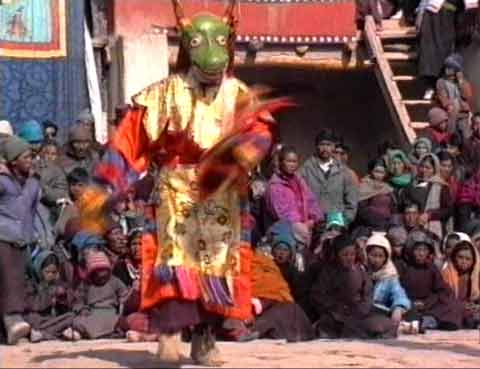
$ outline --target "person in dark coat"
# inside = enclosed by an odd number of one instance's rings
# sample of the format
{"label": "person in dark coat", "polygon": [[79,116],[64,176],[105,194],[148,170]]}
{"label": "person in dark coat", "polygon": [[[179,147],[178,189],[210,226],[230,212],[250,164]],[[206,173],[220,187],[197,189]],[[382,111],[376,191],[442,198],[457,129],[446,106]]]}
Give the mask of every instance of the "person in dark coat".
{"label": "person in dark coat", "polygon": [[32,154],[29,143],[13,135],[4,145],[5,157],[7,164],[0,173],[0,307],[0,312],[7,336],[7,343],[14,345],[21,339],[27,337],[30,332],[30,325],[24,321],[22,316],[25,308],[25,278],[27,267],[27,253],[29,248],[33,248],[34,238],[34,214],[40,199],[40,187],[38,179],[30,175],[32,168]]}
{"label": "person in dark coat", "polygon": [[31,342],[38,342],[46,340],[53,340],[57,338],[62,338],[70,340],[76,340],[80,339],[78,332],[73,332],[71,328],[72,327],[74,315],[72,309],[74,301],[74,290],[60,279],[60,263],[58,258],[53,252],[47,251],[42,251],[33,259],[33,264],[34,274],[27,285],[27,294],[25,316],[26,321],[32,326],[30,337]]}
{"label": "person in dark coat", "polygon": [[462,328],[462,305],[456,301],[452,291],[447,285],[443,279],[439,270],[432,260],[435,252],[433,241],[424,232],[418,231],[410,233],[405,252],[405,257],[403,261],[397,265],[401,283],[405,290],[409,298],[413,303],[413,308],[407,315],[406,320],[417,320],[421,315],[421,329],[427,329],[456,330]]}
{"label": "person in dark coat", "polygon": [[373,291],[372,282],[363,266],[357,263],[357,252],[353,240],[347,235],[341,235],[333,240],[333,259],[321,269],[310,293],[310,299],[320,318],[315,324],[317,335],[323,338],[359,338],[363,339],[384,338],[391,338],[396,337],[396,327],[388,316],[373,311]]}
{"label": "person in dark coat", "polygon": [[465,165],[466,169],[467,177],[474,175],[480,168],[479,166],[480,162],[477,158],[480,158],[480,113],[475,113],[471,120],[471,136],[464,142],[461,155],[462,161]]}
{"label": "person in dark coat", "polygon": [[117,327],[122,311],[124,302],[128,299],[129,291],[127,287],[117,278],[112,275],[112,267],[110,261],[104,252],[93,248],[85,251],[86,279],[79,286],[77,290],[77,300],[74,310],[77,314],[73,322],[73,328],[81,334],[82,338],[91,339],[110,337],[114,336],[117,331]]}
{"label": "person in dark coat", "polygon": [[[255,314],[254,330],[260,338],[279,339],[285,339],[290,342],[294,342],[310,340],[314,338],[314,334],[311,323],[300,306],[296,304],[289,285],[275,261],[270,255],[265,255],[255,252],[252,262],[252,303]],[[274,248],[277,260],[285,261],[284,256],[290,261],[292,259],[286,255],[284,248],[285,246],[291,250],[291,246],[286,246],[283,241],[278,241]],[[278,252],[280,248],[283,256],[279,257]]]}
{"label": "person in dark coat", "polygon": [[440,164],[438,158],[433,154],[426,154],[420,161],[417,175],[411,185],[404,190],[401,195],[401,203],[405,206],[412,203],[417,204],[420,211],[419,224],[426,229],[437,235],[438,239],[442,240],[446,223],[453,212],[453,202],[450,195],[450,191],[444,180],[440,176]]}
{"label": "person in dark coat", "polygon": [[395,212],[395,201],[393,193],[393,188],[385,181],[387,174],[387,168],[384,160],[377,160],[369,164],[369,174],[361,180],[359,190],[359,200],[357,220],[363,226],[379,230],[381,229],[385,230],[392,216]]}
{"label": "person in dark coat", "polygon": [[[418,72],[419,76],[423,78],[428,86],[425,98],[430,99],[433,97],[436,82],[440,75],[446,59],[454,50],[456,35],[456,27],[455,20],[456,14],[464,4],[461,0],[446,0],[442,2],[431,0],[422,0],[418,9],[418,13],[416,21],[419,32],[419,51]],[[405,2],[412,2],[412,0],[408,0]]]}

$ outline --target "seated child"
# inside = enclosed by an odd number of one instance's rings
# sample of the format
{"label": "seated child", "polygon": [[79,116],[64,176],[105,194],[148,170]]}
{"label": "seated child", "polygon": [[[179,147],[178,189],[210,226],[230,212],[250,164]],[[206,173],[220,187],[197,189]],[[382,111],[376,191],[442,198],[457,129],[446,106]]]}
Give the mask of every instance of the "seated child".
{"label": "seated child", "polygon": [[398,274],[396,268],[391,260],[391,247],[389,242],[383,233],[374,233],[367,242],[367,249],[368,271],[374,284],[374,288],[373,297],[374,305],[379,311],[383,311],[386,315],[390,317],[394,324],[398,327],[404,316],[411,307],[411,303],[400,283]]}
{"label": "seated child", "polygon": [[117,326],[119,319],[122,314],[123,305],[129,295],[129,291],[125,285],[117,278],[112,275],[112,266],[109,259],[105,253],[98,249],[93,248],[85,250],[85,259],[86,273],[85,278],[80,284],[77,290],[77,302],[74,309],[77,314],[74,320],[73,325],[74,329],[80,333],[83,338],[92,339],[111,337],[118,333]]}
{"label": "seated child", "polygon": [[35,275],[28,281],[27,288],[26,307],[27,305],[25,319],[32,327],[30,340],[33,342],[39,342],[45,340],[52,340],[58,338],[64,338],[68,340],[76,340],[80,339],[79,334],[74,335],[71,329],[73,322],[74,315],[72,309],[74,298],[73,290],[66,285],[60,278],[60,270],[59,259],[54,253],[45,250],[40,252],[33,260],[33,271]]}

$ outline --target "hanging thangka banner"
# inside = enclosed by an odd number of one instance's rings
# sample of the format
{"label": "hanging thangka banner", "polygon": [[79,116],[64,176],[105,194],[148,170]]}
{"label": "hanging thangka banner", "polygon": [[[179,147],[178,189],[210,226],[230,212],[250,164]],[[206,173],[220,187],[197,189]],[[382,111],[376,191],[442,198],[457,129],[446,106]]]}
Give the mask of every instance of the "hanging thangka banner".
{"label": "hanging thangka banner", "polygon": [[0,56],[3,57],[37,59],[66,57],[67,53],[67,33],[66,28],[67,24],[66,15],[66,0],[0,0]]}

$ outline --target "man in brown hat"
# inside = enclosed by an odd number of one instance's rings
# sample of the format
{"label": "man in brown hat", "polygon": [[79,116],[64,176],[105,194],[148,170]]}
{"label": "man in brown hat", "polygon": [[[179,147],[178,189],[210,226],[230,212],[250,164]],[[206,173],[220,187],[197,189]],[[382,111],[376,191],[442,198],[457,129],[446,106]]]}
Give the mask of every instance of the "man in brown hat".
{"label": "man in brown hat", "polygon": [[83,168],[87,170],[91,174],[99,160],[99,154],[92,149],[93,139],[91,132],[84,124],[76,123],[70,129],[64,155],[60,158],[60,165],[67,175],[75,168]]}

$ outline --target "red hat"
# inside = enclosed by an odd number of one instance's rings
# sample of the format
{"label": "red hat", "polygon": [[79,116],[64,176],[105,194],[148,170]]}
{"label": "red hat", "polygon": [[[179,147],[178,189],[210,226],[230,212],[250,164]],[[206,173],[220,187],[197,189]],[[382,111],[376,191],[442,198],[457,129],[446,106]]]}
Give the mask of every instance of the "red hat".
{"label": "red hat", "polygon": [[103,251],[97,250],[90,250],[85,254],[86,267],[87,277],[90,277],[92,273],[101,270],[105,270],[112,271],[112,266],[110,261],[107,255]]}

